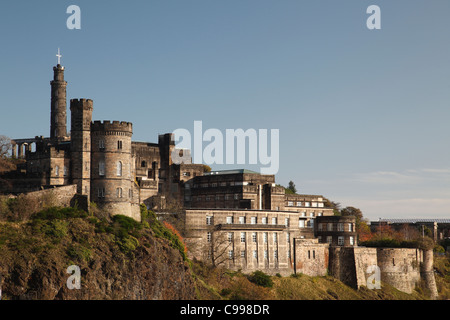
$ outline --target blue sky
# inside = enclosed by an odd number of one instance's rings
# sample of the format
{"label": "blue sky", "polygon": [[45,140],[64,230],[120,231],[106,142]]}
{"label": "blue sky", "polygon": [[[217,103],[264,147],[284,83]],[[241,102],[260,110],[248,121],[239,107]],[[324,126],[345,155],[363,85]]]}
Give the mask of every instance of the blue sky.
{"label": "blue sky", "polygon": [[[450,18],[450,2],[446,0],[414,1],[347,0],[343,1],[258,0],[80,1],[20,1],[0,2],[0,85],[1,101],[0,133],[17,139],[49,134],[50,112],[50,82],[59,46],[66,72],[68,98],[89,98],[94,100],[94,119],[132,121],[134,129],[133,140],[156,142],[158,134],[171,132],[178,128],[193,130],[194,121],[201,120],[205,129],[280,129],[280,169],[275,179],[284,186],[292,179],[301,193],[320,194],[345,206],[358,206],[369,219],[402,217],[439,218],[450,216],[450,153],[447,141],[450,136]],[[368,30],[366,8],[373,3],[381,7],[381,30]],[[73,3],[81,8],[81,30],[68,30],[66,8]]]}

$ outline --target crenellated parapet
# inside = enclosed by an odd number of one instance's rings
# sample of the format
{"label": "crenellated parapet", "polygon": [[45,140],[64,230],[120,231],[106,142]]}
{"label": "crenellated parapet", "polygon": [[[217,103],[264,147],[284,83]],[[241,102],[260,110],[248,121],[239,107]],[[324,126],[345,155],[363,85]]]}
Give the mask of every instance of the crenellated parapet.
{"label": "crenellated parapet", "polygon": [[94,121],[91,126],[91,130],[94,135],[120,135],[127,136],[131,137],[133,131],[131,122],[119,121],[112,121],[107,120],[103,121]]}

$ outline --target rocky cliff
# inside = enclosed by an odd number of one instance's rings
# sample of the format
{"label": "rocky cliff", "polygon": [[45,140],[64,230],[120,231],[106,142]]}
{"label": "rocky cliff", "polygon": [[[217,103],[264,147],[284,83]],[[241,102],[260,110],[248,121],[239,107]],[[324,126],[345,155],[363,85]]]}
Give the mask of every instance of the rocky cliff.
{"label": "rocky cliff", "polygon": [[[162,232],[155,232],[148,223],[137,223],[126,219],[107,222],[81,214],[71,214],[66,215],[53,214],[35,217],[28,222],[0,222],[0,274],[3,299],[125,299],[196,299],[195,286],[191,276],[191,272],[181,253],[171,241],[161,236]],[[69,289],[67,282],[74,284],[72,274],[67,272],[69,266],[79,266],[81,285],[80,289]]]}

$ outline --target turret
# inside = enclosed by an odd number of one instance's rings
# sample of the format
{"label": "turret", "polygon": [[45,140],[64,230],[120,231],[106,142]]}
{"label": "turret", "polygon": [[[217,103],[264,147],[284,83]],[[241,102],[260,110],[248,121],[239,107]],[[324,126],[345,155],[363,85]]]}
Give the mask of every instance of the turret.
{"label": "turret", "polygon": [[57,66],[53,67],[54,75],[53,80],[50,82],[51,86],[51,115],[50,134],[50,138],[56,140],[64,140],[67,136],[67,131],[66,98],[66,89],[67,83],[64,79],[64,68],[61,64],[57,64]]}
{"label": "turret", "polygon": [[89,201],[90,191],[91,159],[91,128],[93,105],[93,101],[89,99],[73,99],[70,101],[71,119],[71,145],[72,179],[73,183],[77,185],[77,193],[83,195],[87,196]]}

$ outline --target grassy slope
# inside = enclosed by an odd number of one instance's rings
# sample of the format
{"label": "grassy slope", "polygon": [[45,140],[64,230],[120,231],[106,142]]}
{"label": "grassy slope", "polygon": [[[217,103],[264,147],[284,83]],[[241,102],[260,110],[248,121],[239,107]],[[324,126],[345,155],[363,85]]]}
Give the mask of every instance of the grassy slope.
{"label": "grassy slope", "polygon": [[[391,286],[383,283],[381,290],[370,290],[364,287],[356,290],[344,284],[338,280],[330,276],[318,277],[312,277],[305,275],[300,275],[296,277],[272,277],[273,283],[273,288],[264,288],[250,282],[244,274],[237,272],[233,272],[226,270],[214,269],[210,269],[200,263],[196,262],[193,265],[193,269],[197,282],[197,293],[200,299],[227,299],[280,300],[419,300],[428,299],[425,290],[418,288],[411,295],[398,290]],[[436,279],[441,300],[442,299],[449,299],[450,287],[450,264],[449,260],[445,258],[436,264],[441,265],[440,271],[447,272],[446,279],[437,272]]]}

